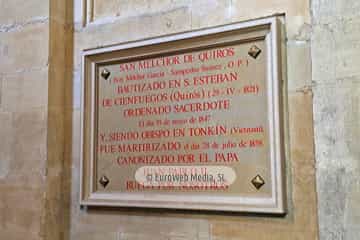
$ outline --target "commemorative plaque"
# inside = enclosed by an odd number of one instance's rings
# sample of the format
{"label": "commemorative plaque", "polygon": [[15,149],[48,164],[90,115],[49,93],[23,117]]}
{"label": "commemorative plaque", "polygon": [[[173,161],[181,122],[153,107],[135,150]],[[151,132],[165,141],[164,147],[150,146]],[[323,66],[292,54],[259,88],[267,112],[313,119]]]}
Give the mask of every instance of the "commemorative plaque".
{"label": "commemorative plaque", "polygon": [[285,213],[283,160],[284,156],[283,141],[281,67],[280,45],[281,41],[281,25],[276,17],[252,21],[134,42],[98,49],[86,50],[83,57],[82,164],[81,205],[167,208],[274,213]]}

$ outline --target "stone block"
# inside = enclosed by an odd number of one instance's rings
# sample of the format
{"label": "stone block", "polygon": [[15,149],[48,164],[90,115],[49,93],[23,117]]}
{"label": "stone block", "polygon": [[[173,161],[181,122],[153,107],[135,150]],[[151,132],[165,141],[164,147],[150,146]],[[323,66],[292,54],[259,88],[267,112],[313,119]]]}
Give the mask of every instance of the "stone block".
{"label": "stone block", "polygon": [[356,227],[358,228],[350,228],[346,229],[345,236],[344,240],[353,240],[360,239],[360,227]]}
{"label": "stone block", "polygon": [[330,170],[333,166],[335,169],[344,168],[348,171],[359,168],[358,160],[360,155],[359,149],[356,143],[357,139],[360,134],[360,117],[359,112],[353,110],[359,109],[360,101],[360,84],[356,83],[348,83],[344,84],[338,83],[326,86],[321,86],[314,88],[314,113],[315,135],[316,149],[317,167]]}
{"label": "stone block", "polygon": [[71,159],[75,160],[70,163],[77,167],[77,168],[80,167],[79,161],[80,155],[80,145],[79,147],[81,140],[81,111],[78,109],[68,109],[68,114],[70,110],[71,112],[72,117],[71,119],[67,118],[65,124],[66,122],[66,141],[69,142],[73,143],[74,146],[67,148],[69,150],[68,155],[71,155]]}
{"label": "stone block", "polygon": [[[357,199],[351,199],[351,198],[347,201],[346,205],[345,218],[345,226],[348,228],[353,228],[351,229],[358,228],[360,231],[360,207],[358,203],[359,198]],[[358,189],[356,194],[360,196],[360,192]]]}
{"label": "stone block", "polygon": [[244,21],[250,19],[254,19],[269,16],[280,13],[285,14],[286,18],[286,30],[288,39],[296,39],[305,25],[311,23],[310,10],[309,1],[297,0],[275,0],[271,1],[255,0],[250,1],[244,0],[232,0],[232,21]]}
{"label": "stone block", "polygon": [[13,117],[14,139],[13,151],[14,156],[13,160],[10,164],[10,169],[14,174],[27,175],[32,175],[44,172],[47,153],[47,146],[46,142],[47,134],[47,112],[41,109],[28,112],[20,112],[14,113]]}
{"label": "stone block", "polygon": [[43,108],[47,106],[48,96],[48,68],[41,69],[43,70],[28,71],[9,74],[3,76],[3,90],[1,98],[2,105],[2,109],[5,111],[17,112],[22,111],[27,111],[33,108]]}
{"label": "stone block", "polygon": [[101,233],[91,232],[85,232],[81,233],[73,235],[72,239],[85,240],[104,240],[102,239],[111,240],[121,240],[121,238],[119,238],[119,234],[116,232],[105,232]]}
{"label": "stone block", "polygon": [[42,195],[39,189],[39,186],[26,186],[23,184],[19,184],[12,182],[4,181],[0,181],[0,189],[1,193],[0,202],[0,211],[1,215],[0,220],[0,239],[7,239],[24,239],[25,233],[29,236],[25,239],[37,239],[40,228],[41,202]]}
{"label": "stone block", "polygon": [[[65,91],[65,86],[66,82],[71,82],[71,76],[68,75],[65,70],[63,66],[59,65],[58,67],[54,62],[54,65],[50,67],[49,71],[48,94],[48,106],[51,108],[57,108],[64,107],[65,105],[65,97],[67,93],[66,89]],[[71,92],[71,89],[67,90]]]}
{"label": "stone block", "polygon": [[232,0],[196,0],[198,1],[193,1],[191,6],[192,10],[191,20],[192,28],[193,29],[203,28],[213,26],[226,24],[231,22],[232,15],[231,6]]}
{"label": "stone block", "polygon": [[13,127],[12,114],[8,112],[0,112],[0,125],[1,123],[0,134],[1,138],[0,139],[0,179],[4,179],[7,175],[10,169],[10,164],[13,158],[13,152],[14,138],[13,134],[14,132]]}
{"label": "stone block", "polygon": [[313,17],[315,24],[327,24],[336,21],[345,19],[349,19],[360,16],[358,15],[360,8],[360,2],[356,0],[345,1],[341,0],[318,0],[314,1],[311,1],[312,5],[311,4],[312,9]]}
{"label": "stone block", "polygon": [[356,18],[322,25],[316,25],[313,29],[312,49],[313,63],[313,80],[318,84],[322,84],[333,83],[337,81],[360,81],[360,69],[357,64],[360,60],[360,46],[359,41],[360,35],[360,31],[357,27],[360,23],[360,18]]}
{"label": "stone block", "polygon": [[[160,239],[194,239],[205,240],[209,239],[209,228],[208,221],[203,219],[199,219],[192,217],[185,217],[175,214],[170,217],[168,213],[156,211],[150,211],[146,213],[134,209],[132,210],[114,210],[110,211],[106,210],[89,210],[86,212],[78,212],[75,217],[78,227],[74,229],[73,234],[77,234],[81,235],[81,233],[76,231],[91,231],[95,234],[101,235],[112,232],[116,232],[122,237],[118,239],[137,239],[136,236],[143,240],[144,236],[149,236],[148,240],[156,236]],[[137,231],[141,225],[141,232]]]}
{"label": "stone block", "polygon": [[82,23],[83,19],[83,7],[84,1],[82,0],[74,0],[73,3],[73,20],[75,24],[77,24]]}
{"label": "stone block", "polygon": [[3,95],[2,90],[2,85],[3,77],[1,73],[0,75],[0,111],[2,108],[2,101],[1,103],[2,99],[1,101],[2,97],[2,93]]}
{"label": "stone block", "polygon": [[344,168],[336,169],[333,165],[327,169],[317,169],[317,182],[319,207],[318,209],[320,229],[320,239],[344,239],[345,223],[345,214],[347,197],[348,185],[349,181],[348,176]]}
{"label": "stone block", "polygon": [[40,238],[40,234],[38,233],[30,233],[26,231],[21,231],[17,228],[12,227],[2,228],[0,225],[0,236],[2,239],[21,240],[25,239],[30,240],[39,240]]}
{"label": "stone block", "polygon": [[[336,66],[335,64],[336,73],[335,75],[337,80],[344,80],[347,78],[351,80],[355,79],[360,83],[360,69],[359,65],[360,59],[360,30],[358,26],[360,25],[360,15],[359,17],[352,19],[340,21],[336,22],[333,31],[335,42]],[[359,12],[360,10],[360,3],[359,5]]]}
{"label": "stone block", "polygon": [[313,71],[312,76],[312,80],[317,84],[323,83],[325,80],[328,84],[330,82],[334,82],[336,78],[336,56],[335,52],[336,46],[336,42],[333,33],[333,27],[330,25],[318,26],[314,26],[313,31],[311,45],[312,67]]}
{"label": "stone block", "polygon": [[49,63],[51,68],[51,64],[55,64],[52,66],[57,69],[63,70],[65,68],[67,59],[66,53],[66,46],[71,47],[72,42],[70,40],[66,35],[66,34],[70,33],[67,29],[66,25],[65,24],[53,19],[51,19],[50,25],[51,23],[50,34],[55,37],[53,37],[49,38],[50,42],[48,43],[50,47],[49,58]]}
{"label": "stone block", "polygon": [[101,0],[94,0],[94,17],[95,21],[100,20],[104,18],[118,17],[123,18],[135,16],[140,17],[143,15],[156,15],[161,13],[165,13],[168,11],[172,11],[178,8],[186,7],[191,4],[191,0],[179,0],[175,1],[171,0],[154,0],[150,1],[144,0],[134,0],[130,1],[124,0],[109,0],[105,1]]}
{"label": "stone block", "polygon": [[[291,198],[294,204],[293,209],[295,213],[294,217],[304,223],[296,223],[296,227],[311,229],[316,232],[317,219],[316,214],[316,193],[315,184],[316,180],[315,171],[314,143],[313,136],[314,135],[313,128],[312,97],[311,91],[300,91],[298,92],[289,94],[288,100],[289,102],[289,112],[290,154],[287,163],[291,168],[291,183],[292,187],[288,190],[288,194],[292,194]],[[312,211],[303,211],[300,209],[312,209]]]}
{"label": "stone block", "polygon": [[71,0],[65,0],[61,1],[51,1],[50,8],[50,16],[52,21],[56,21],[59,24],[72,24],[73,15],[72,17],[73,2],[75,1]]}
{"label": "stone block", "polygon": [[78,206],[80,194],[80,148],[81,148],[80,144],[81,140],[80,136],[81,132],[81,114],[80,110],[67,109],[67,115],[71,110],[72,114],[71,119],[67,118],[65,124],[66,133],[65,136],[65,141],[72,144],[65,144],[65,163],[64,165],[65,173],[70,175],[70,178],[64,181],[65,186],[70,187],[70,194],[68,197],[70,202],[71,214],[71,221],[74,221],[74,226],[78,226],[81,218],[81,211]]}
{"label": "stone block", "polygon": [[312,83],[311,82],[311,73],[312,75],[311,66],[311,56],[310,43],[302,41],[301,42],[297,41],[288,42],[287,47],[287,71],[288,91],[295,91],[303,89],[310,88]]}
{"label": "stone block", "polygon": [[298,92],[289,94],[288,99],[288,106],[289,110],[288,117],[289,132],[290,144],[289,142],[291,160],[292,164],[296,164],[310,166],[314,167],[314,153],[313,130],[313,124],[312,101],[313,97],[311,91],[307,91],[303,92],[302,91]]}
{"label": "stone block", "polygon": [[81,72],[80,70],[76,70],[73,72],[73,76],[72,95],[72,106],[75,110],[79,110],[81,107],[81,95],[82,87],[81,76]]}
{"label": "stone block", "polygon": [[33,0],[29,1],[15,0],[0,0],[0,7],[1,11],[0,18],[0,25],[19,24],[19,23],[26,24],[27,22],[41,18],[47,18],[49,15],[49,0]]}
{"label": "stone block", "polygon": [[162,235],[168,237],[165,239],[194,239],[201,240],[210,239],[209,221],[205,219],[188,219],[181,216],[170,216],[168,217],[162,217],[160,220],[160,225],[157,231]]}
{"label": "stone block", "polygon": [[[329,228],[320,228],[319,239],[324,240],[342,239],[345,239],[345,230],[343,227],[339,226],[333,226]],[[351,240],[353,240],[352,238]]]}
{"label": "stone block", "polygon": [[32,24],[22,28],[18,31],[4,32],[0,32],[0,57],[1,59],[0,72],[4,73],[11,73],[16,71],[20,71],[43,68],[47,66],[49,54],[49,26],[47,22]]}
{"label": "stone block", "polygon": [[[117,239],[118,240],[140,240],[144,239],[155,240],[172,240],[175,238],[165,236],[160,234],[152,235],[146,234],[139,232],[137,233],[119,233]],[[180,240],[178,237],[176,240]],[[184,238],[180,239],[182,240]]]}
{"label": "stone block", "polygon": [[[39,231],[40,227],[40,218],[41,212],[39,208],[35,206],[34,207],[33,209],[28,208],[26,209],[19,208],[15,206],[11,207],[9,206],[5,211],[5,216],[6,220],[5,225],[8,228],[22,229],[20,230],[32,233],[30,232],[35,232]],[[29,207],[28,203],[25,204]]]}

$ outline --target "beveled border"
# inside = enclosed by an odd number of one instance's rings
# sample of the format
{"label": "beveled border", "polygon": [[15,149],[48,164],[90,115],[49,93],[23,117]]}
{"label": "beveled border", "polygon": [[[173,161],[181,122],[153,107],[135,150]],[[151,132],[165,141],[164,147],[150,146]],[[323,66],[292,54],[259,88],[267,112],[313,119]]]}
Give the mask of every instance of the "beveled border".
{"label": "beveled border", "polygon": [[[282,101],[283,97],[282,72],[281,38],[282,24],[277,16],[237,23],[183,33],[136,41],[106,47],[84,50],[82,57],[82,92],[81,115],[81,145],[80,204],[87,206],[104,206],[137,207],[167,208],[184,209],[230,211],[262,213],[281,214],[286,213],[286,199],[284,162],[285,158],[284,130],[284,110]],[[267,33],[263,36],[267,45],[268,53],[267,93],[268,97],[270,141],[272,188],[272,199],[235,197],[201,196],[166,196],[166,194],[118,193],[95,193],[94,162],[92,151],[94,151],[94,104],[96,71],[97,64],[118,60],[120,58],[108,58],[95,60],[96,56],[142,47],[158,45],[193,39],[198,37],[211,36],[233,32],[249,31],[249,29],[254,32],[268,29]]]}

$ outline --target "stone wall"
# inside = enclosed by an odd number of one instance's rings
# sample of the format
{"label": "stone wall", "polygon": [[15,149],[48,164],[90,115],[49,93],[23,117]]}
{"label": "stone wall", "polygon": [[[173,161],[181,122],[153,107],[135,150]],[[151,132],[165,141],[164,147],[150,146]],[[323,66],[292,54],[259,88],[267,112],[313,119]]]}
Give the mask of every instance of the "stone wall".
{"label": "stone wall", "polygon": [[0,142],[0,239],[18,239],[39,240],[41,235],[41,222],[43,206],[43,198],[46,170],[47,148],[48,65],[49,19],[49,1],[41,0],[22,1],[18,0],[0,0]]}
{"label": "stone wall", "polygon": [[351,240],[360,239],[360,149],[358,144],[360,133],[360,27],[360,5],[360,1],[320,0],[312,0],[313,21],[312,48],[314,104],[314,116],[317,171],[317,184],[319,205],[320,239],[342,239]]}

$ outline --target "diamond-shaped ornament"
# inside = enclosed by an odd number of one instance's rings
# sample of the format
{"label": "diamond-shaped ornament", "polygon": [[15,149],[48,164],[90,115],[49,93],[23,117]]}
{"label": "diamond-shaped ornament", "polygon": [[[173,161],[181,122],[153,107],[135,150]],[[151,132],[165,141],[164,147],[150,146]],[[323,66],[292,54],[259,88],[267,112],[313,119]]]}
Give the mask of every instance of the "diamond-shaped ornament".
{"label": "diamond-shaped ornament", "polygon": [[110,181],[106,176],[102,176],[99,181],[99,182],[104,188],[108,185]]}
{"label": "diamond-shaped ornament", "polygon": [[111,74],[110,71],[105,68],[105,69],[102,70],[101,75],[105,80],[107,80]]}
{"label": "diamond-shaped ornament", "polygon": [[249,55],[255,59],[260,55],[261,51],[262,50],[255,45],[253,45],[250,49],[248,53]]}
{"label": "diamond-shaped ornament", "polygon": [[253,178],[251,182],[254,186],[255,188],[259,190],[265,183],[264,179],[259,175],[257,175],[257,176]]}

